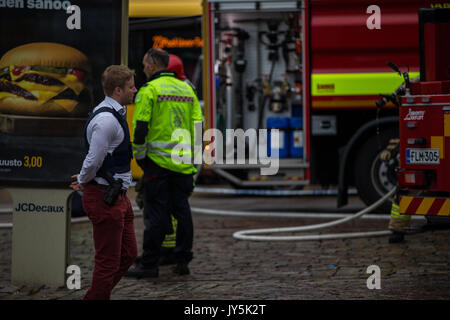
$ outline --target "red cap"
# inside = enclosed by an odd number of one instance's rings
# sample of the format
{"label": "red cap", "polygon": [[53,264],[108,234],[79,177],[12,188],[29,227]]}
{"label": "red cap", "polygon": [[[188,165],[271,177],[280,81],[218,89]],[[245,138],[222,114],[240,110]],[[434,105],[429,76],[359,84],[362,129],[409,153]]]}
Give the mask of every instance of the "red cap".
{"label": "red cap", "polygon": [[169,54],[169,61],[168,70],[175,71],[178,79],[183,81],[186,80],[186,76],[185,76],[183,63],[181,59],[177,56],[172,54]]}

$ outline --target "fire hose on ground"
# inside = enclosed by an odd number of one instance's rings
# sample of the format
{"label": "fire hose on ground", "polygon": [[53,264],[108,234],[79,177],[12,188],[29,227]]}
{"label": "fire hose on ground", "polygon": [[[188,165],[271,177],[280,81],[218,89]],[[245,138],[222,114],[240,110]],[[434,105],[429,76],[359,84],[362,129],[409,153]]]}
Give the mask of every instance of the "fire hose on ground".
{"label": "fire hose on ground", "polygon": [[[343,218],[329,222],[312,225],[295,227],[274,228],[246,230],[239,231],[234,233],[233,237],[240,240],[267,241],[294,241],[317,240],[369,237],[384,236],[390,235],[391,231],[387,230],[363,232],[342,233],[332,234],[318,234],[298,236],[260,236],[255,234],[309,231],[327,228],[339,225],[359,218],[365,214],[375,209],[390,198],[396,192],[396,188],[394,188],[377,201],[368,207],[360,211],[353,215],[347,216]],[[256,214],[251,212],[215,210],[208,209],[192,208],[192,212],[203,214],[216,214],[240,216],[263,216],[268,217],[281,216],[277,213],[272,213]],[[296,214],[291,214],[292,216]]]}
{"label": "fire hose on ground", "polygon": [[[358,218],[371,219],[390,219],[389,215],[383,214],[377,214],[363,215],[375,209],[395,193],[395,188],[372,205],[355,214],[331,213],[303,213],[281,212],[256,212],[242,211],[220,210],[208,209],[192,207],[191,209],[192,213],[229,216],[252,217],[266,217],[289,218],[316,218],[321,219],[343,217],[340,219],[325,223],[306,226],[281,228],[246,230],[235,232],[232,237],[241,240],[268,241],[282,241],[295,240],[299,241],[306,240],[319,240],[362,237],[381,236],[389,235],[391,231],[387,230],[370,232],[362,232],[315,235],[293,236],[276,237],[274,236],[256,236],[253,234],[270,233],[291,232],[308,231],[332,227]],[[71,223],[83,223],[89,221],[88,217],[77,217],[71,219]],[[142,210],[137,207],[132,207],[136,217],[142,216]],[[7,229],[12,228],[12,223],[0,223],[0,229]],[[413,219],[420,217],[412,217]]]}

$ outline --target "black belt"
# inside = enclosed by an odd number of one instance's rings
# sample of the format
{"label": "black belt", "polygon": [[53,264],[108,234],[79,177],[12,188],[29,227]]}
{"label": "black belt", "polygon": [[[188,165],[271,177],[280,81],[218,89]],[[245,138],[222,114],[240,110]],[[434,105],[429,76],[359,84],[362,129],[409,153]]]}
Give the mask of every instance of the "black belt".
{"label": "black belt", "polygon": [[[98,183],[94,180],[92,180],[92,181],[88,183],[90,184],[98,187],[101,189],[105,190],[110,186],[108,185],[100,184]],[[126,189],[122,189],[121,192],[121,194],[125,195],[127,192],[127,190]]]}

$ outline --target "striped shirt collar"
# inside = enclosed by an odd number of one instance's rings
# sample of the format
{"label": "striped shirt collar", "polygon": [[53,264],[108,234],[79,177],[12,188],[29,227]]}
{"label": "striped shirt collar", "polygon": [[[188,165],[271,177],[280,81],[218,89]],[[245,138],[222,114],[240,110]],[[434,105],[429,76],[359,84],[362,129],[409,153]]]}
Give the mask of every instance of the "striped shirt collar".
{"label": "striped shirt collar", "polygon": [[106,105],[111,107],[121,115],[124,116],[126,113],[126,107],[121,105],[114,99],[110,97],[106,96],[104,102]]}

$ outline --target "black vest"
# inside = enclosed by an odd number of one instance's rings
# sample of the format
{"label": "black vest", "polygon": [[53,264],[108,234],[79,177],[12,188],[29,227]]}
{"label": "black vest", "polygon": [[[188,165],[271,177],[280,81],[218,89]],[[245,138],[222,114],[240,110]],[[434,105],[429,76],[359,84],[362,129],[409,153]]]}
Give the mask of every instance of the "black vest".
{"label": "black vest", "polygon": [[89,145],[87,137],[87,128],[91,120],[98,114],[102,112],[109,112],[113,114],[120,124],[123,130],[124,134],[124,138],[120,145],[115,148],[112,154],[108,153],[104,160],[102,165],[97,172],[97,176],[101,172],[108,172],[113,175],[117,173],[125,173],[130,171],[130,164],[133,156],[128,125],[125,118],[112,108],[108,107],[101,107],[96,111],[90,114],[86,123],[85,132],[85,139],[86,155],[89,150]]}

